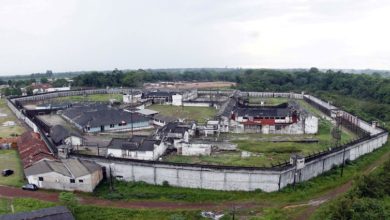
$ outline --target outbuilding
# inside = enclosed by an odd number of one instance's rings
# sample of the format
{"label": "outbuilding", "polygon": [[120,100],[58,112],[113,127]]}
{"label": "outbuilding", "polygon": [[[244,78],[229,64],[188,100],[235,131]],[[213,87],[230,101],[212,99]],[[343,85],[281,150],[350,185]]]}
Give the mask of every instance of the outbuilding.
{"label": "outbuilding", "polygon": [[84,160],[76,159],[65,159],[61,161],[54,161],[44,160],[37,163],[31,166],[26,168],[24,171],[29,183],[37,185],[39,188],[73,191],[93,192],[94,188],[99,184],[103,177],[102,170],[101,166],[94,162]]}

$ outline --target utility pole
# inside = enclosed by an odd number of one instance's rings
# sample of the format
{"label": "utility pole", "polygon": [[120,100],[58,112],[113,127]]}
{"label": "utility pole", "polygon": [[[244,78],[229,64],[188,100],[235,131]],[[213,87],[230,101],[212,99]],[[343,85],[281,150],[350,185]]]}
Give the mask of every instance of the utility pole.
{"label": "utility pole", "polygon": [[[131,118],[131,132],[132,138],[134,134],[133,131],[133,113],[135,112],[131,111],[131,116],[130,114]],[[133,89],[131,89],[131,106],[134,106],[132,105],[134,101],[133,100]]]}

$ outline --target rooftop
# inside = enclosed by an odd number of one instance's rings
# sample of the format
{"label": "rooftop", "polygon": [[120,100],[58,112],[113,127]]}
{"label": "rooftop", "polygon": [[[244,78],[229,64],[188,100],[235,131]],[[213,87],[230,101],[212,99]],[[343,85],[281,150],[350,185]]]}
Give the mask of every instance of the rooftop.
{"label": "rooftop", "polygon": [[166,122],[173,122],[178,121],[178,118],[172,116],[168,116],[160,114],[158,114],[154,116],[154,120],[155,119]]}
{"label": "rooftop", "polygon": [[50,151],[43,140],[40,139],[40,135],[38,133],[30,132],[24,132],[20,137],[17,143],[18,147],[19,154],[21,158],[23,165],[24,169],[34,164],[35,163],[44,159],[50,160],[54,160],[55,158]]}
{"label": "rooftop", "polygon": [[89,126],[92,127],[98,127],[102,125],[117,124],[125,122],[126,123],[148,121],[149,119],[142,115],[137,113],[133,113],[114,108],[110,107],[106,105],[82,105],[78,106],[75,106],[71,108],[67,109],[62,114],[67,117],[76,123],[83,127]]}
{"label": "rooftop", "polygon": [[154,149],[154,144],[159,145],[161,141],[157,140],[149,139],[149,137],[145,136],[132,136],[134,137],[128,139],[126,138],[113,138],[108,146],[108,148],[115,149],[123,149],[131,151],[153,151]]}
{"label": "rooftop", "polygon": [[79,134],[74,133],[76,132],[71,132],[61,125],[56,125],[52,127],[51,126],[50,132],[50,136],[53,141],[58,144],[59,143],[63,141],[65,139],[71,136],[75,136],[80,137],[82,136]]}
{"label": "rooftop", "polygon": [[93,162],[77,159],[66,159],[61,161],[49,161],[45,160],[35,164],[25,169],[26,176],[47,173],[52,172],[56,172],[69,177],[75,178],[87,175],[92,173],[102,168],[99,165]]}
{"label": "rooftop", "polygon": [[290,112],[290,109],[288,108],[270,108],[266,107],[246,108],[238,108],[240,107],[236,108],[236,112],[241,116],[245,116],[264,117],[284,117],[289,116]]}
{"label": "rooftop", "polygon": [[148,116],[150,115],[154,115],[159,113],[160,112],[148,109],[139,109],[141,110],[136,110],[135,112],[140,114]]}
{"label": "rooftop", "polygon": [[12,214],[10,214],[0,215],[0,220],[53,220],[73,220],[75,219],[70,211],[70,210],[63,206],[55,206],[57,207],[53,207],[36,210],[28,212],[23,212]]}

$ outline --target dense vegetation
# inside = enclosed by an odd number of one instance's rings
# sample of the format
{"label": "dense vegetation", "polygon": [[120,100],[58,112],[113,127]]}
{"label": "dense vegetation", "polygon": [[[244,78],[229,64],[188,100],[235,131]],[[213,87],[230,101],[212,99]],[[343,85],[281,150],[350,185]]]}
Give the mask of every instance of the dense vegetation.
{"label": "dense vegetation", "polygon": [[[238,83],[237,88],[246,91],[268,91],[287,92],[292,91],[299,92],[303,91],[311,93],[325,99],[333,101],[336,105],[343,107],[348,107],[348,110],[355,114],[368,120],[377,120],[390,122],[390,84],[390,78],[382,77],[378,74],[352,74],[344,73],[340,71],[336,72],[330,70],[325,72],[320,72],[316,67],[309,70],[276,70],[264,69],[232,70],[223,72],[202,70],[178,72],[150,71],[141,70],[124,72],[116,70],[111,73],[104,73],[94,72],[87,74],[80,75],[74,78],[74,86],[93,87],[120,86],[137,87],[141,86],[145,82],[170,81],[209,81],[222,80],[236,82]],[[356,99],[351,103],[345,104],[345,96]]]}
{"label": "dense vegetation", "polygon": [[341,220],[354,219],[390,219],[390,160],[388,160],[380,171],[369,175],[360,177],[355,183],[354,188],[344,196],[336,200],[325,206],[316,214],[315,219],[337,219]]}
{"label": "dense vegetation", "polygon": [[379,102],[390,104],[390,78],[383,78],[378,75],[354,74],[349,74],[338,71],[336,72],[330,70],[326,72],[320,72],[316,67],[309,70],[302,70],[290,71],[263,69],[234,70],[223,72],[201,70],[197,71],[186,71],[182,73],[178,72],[148,71],[143,70],[123,72],[116,70],[111,73],[105,73],[93,72],[89,74],[80,75],[74,78],[74,86],[106,87],[107,86],[140,86],[145,82],[168,81],[211,81],[222,80],[235,82],[239,83],[238,88],[243,90],[258,91],[303,91],[316,92],[321,91],[336,92],[342,95],[350,95],[357,98],[375,99]]}
{"label": "dense vegetation", "polygon": [[[332,101],[337,105],[339,105],[346,108],[344,96],[354,98],[359,102],[348,109],[354,113],[369,120],[376,119],[383,121],[390,121],[390,82],[390,78],[384,77],[378,74],[350,74],[339,71],[337,72],[329,70],[325,72],[321,72],[316,67],[309,70],[282,70],[260,69],[229,69],[225,70],[199,69],[179,71],[149,70],[126,71],[116,70],[109,73],[105,72],[93,72],[80,75],[74,77],[73,87],[116,87],[120,86],[131,87],[140,87],[145,82],[170,81],[215,81],[219,80],[237,82],[237,88],[246,91],[268,91],[287,92],[292,91],[299,92],[303,91],[311,93]],[[21,95],[20,87],[28,87],[31,83],[36,81],[36,74],[32,79],[0,81],[0,84],[7,84],[11,87],[3,90],[3,94],[8,95]],[[58,79],[52,83],[54,87],[67,85],[66,81],[62,79]],[[41,81],[46,82],[47,74],[41,77]]]}
{"label": "dense vegetation", "polygon": [[119,70],[115,70],[111,73],[91,72],[92,73],[80,75],[74,78],[74,86],[100,87],[104,87],[108,86],[113,87],[120,86],[133,87],[137,87],[141,86],[145,82],[170,81],[218,81],[216,80],[230,81],[234,82],[241,72],[240,70],[235,70],[223,72],[201,70],[197,71],[186,71],[183,73],[178,72],[152,71],[139,70],[135,71],[130,71],[124,72]]}

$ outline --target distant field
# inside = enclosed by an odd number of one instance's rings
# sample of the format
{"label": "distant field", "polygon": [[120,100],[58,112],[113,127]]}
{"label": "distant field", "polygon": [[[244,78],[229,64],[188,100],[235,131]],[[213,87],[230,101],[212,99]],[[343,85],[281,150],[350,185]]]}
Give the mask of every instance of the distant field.
{"label": "distant field", "polygon": [[18,154],[16,150],[0,150],[0,171],[1,171],[5,169],[11,169],[15,172],[11,175],[6,177],[0,176],[0,185],[5,185],[16,186],[18,187],[24,184],[24,176],[21,162],[19,158]]}
{"label": "distant field", "polygon": [[64,101],[69,101],[78,102],[82,101],[99,102],[107,102],[111,99],[116,99],[116,100],[121,102],[123,101],[123,97],[122,94],[92,94],[94,95],[80,96],[73,96],[61,97],[53,99],[53,100]]}
{"label": "distant field", "polygon": [[210,119],[213,119],[217,112],[218,111],[214,108],[208,107],[185,107],[166,105],[153,105],[147,108],[160,112],[159,113],[163,115],[177,117],[183,119],[190,120],[194,120],[200,123],[203,123]]}
{"label": "distant field", "polygon": [[[22,134],[25,130],[21,125],[17,118],[16,117],[8,107],[5,99],[0,99],[0,113],[8,115],[4,117],[0,117],[0,137],[4,138],[6,137],[10,137],[13,135],[18,135]],[[12,121],[16,123],[16,125],[12,126],[5,126],[7,127],[2,126],[3,123],[7,121]]]}

